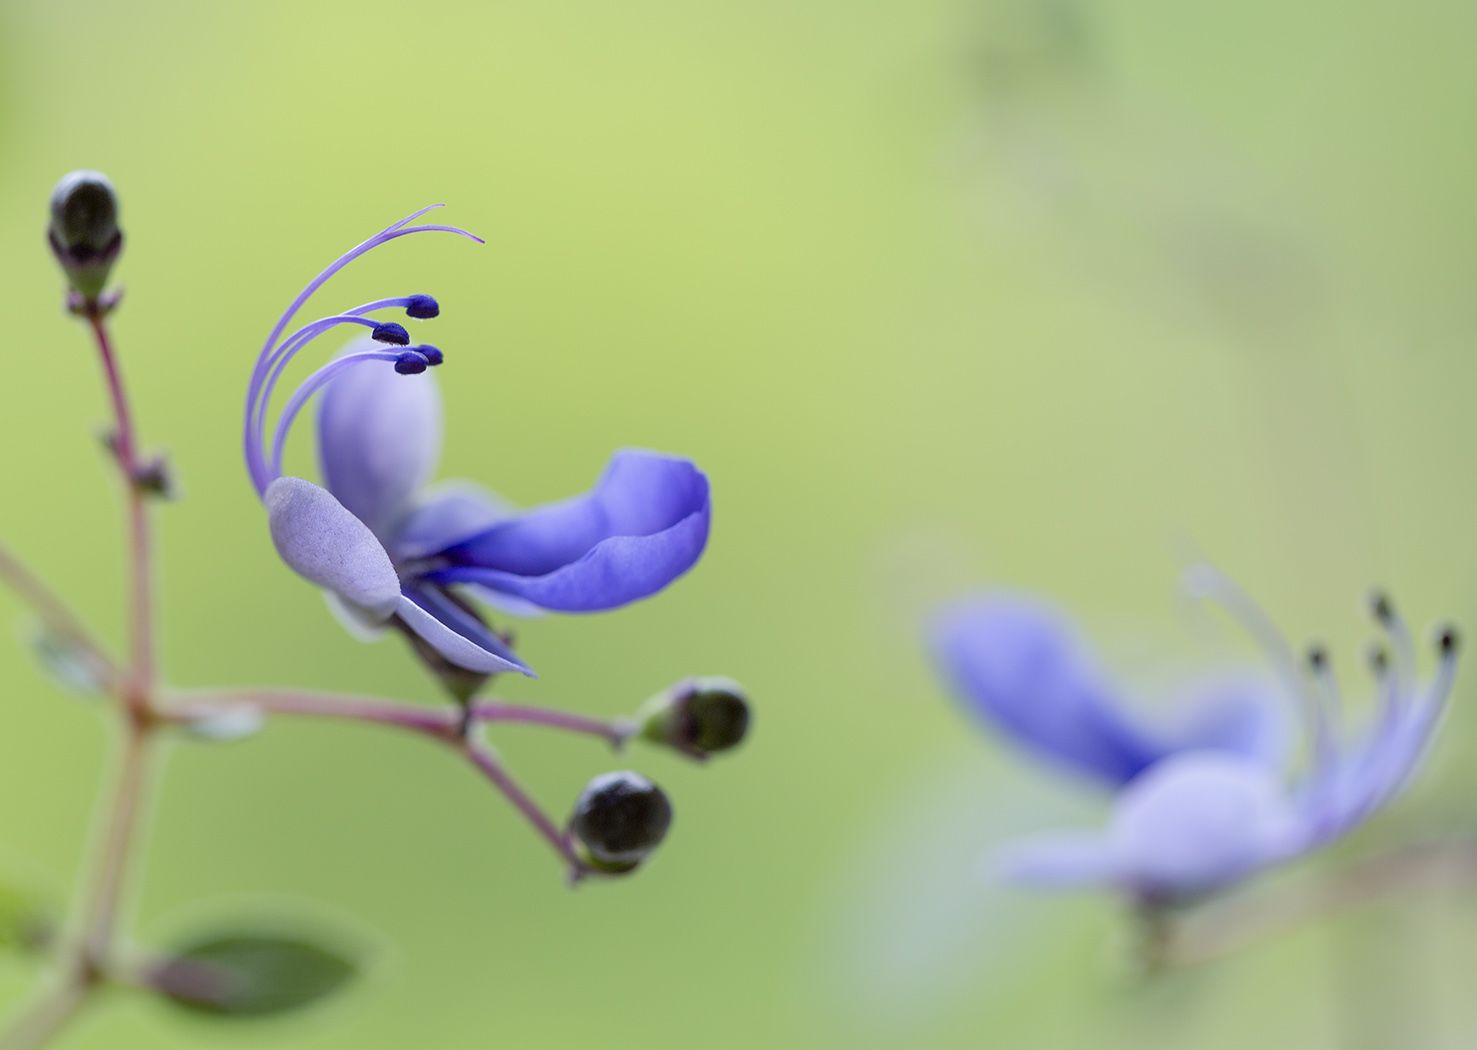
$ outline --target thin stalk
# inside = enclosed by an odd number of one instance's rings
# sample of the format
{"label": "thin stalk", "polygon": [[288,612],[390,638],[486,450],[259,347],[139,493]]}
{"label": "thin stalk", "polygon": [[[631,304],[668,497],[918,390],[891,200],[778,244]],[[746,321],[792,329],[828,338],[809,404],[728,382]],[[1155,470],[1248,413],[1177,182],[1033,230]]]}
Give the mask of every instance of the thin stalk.
{"label": "thin stalk", "polygon": [[145,495],[138,485],[139,468],[137,438],[121,372],[108,331],[104,312],[95,308],[88,312],[87,319],[95,339],[113,410],[115,448],[125,488],[128,551],[131,570],[129,612],[131,666],[129,682],[124,694],[125,702],[136,709],[146,706],[154,681],[152,570],[152,546]]}
{"label": "thin stalk", "polygon": [[[401,702],[351,695],[269,690],[243,690],[194,694],[185,702],[166,703],[156,712],[162,721],[178,724],[187,723],[235,706],[249,706],[267,714],[354,721],[414,732],[445,744],[479,770],[569,866],[572,880],[579,878],[585,870],[569,839],[515,781],[486,743],[463,736],[460,712],[430,710]],[[468,708],[475,721],[520,722],[598,736],[617,744],[630,734],[624,723],[609,723],[583,716],[483,701]]]}

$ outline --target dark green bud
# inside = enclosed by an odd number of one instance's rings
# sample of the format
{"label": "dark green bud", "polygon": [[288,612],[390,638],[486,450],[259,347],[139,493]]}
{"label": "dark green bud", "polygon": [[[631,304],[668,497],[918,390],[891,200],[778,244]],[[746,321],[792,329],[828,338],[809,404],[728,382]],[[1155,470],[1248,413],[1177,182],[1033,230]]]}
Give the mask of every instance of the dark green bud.
{"label": "dark green bud", "polygon": [[51,218],[48,237],[53,253],[75,291],[87,301],[94,303],[102,292],[122,247],[123,237],[118,225],[118,201],[111,182],[99,172],[80,170],[69,173],[58,182],[51,197]]}
{"label": "dark green bud", "polygon": [[672,821],[672,807],[664,792],[644,777],[628,770],[599,775],[589,783],[577,801],[570,825],[575,847],[583,862],[597,872],[624,873],[633,870],[663,841]]}
{"label": "dark green bud", "polygon": [[691,756],[700,758],[734,748],[744,740],[750,724],[750,704],[741,686],[731,679],[720,677],[698,677],[685,680],[647,702],[638,715],[641,735],[648,740],[669,745]]}

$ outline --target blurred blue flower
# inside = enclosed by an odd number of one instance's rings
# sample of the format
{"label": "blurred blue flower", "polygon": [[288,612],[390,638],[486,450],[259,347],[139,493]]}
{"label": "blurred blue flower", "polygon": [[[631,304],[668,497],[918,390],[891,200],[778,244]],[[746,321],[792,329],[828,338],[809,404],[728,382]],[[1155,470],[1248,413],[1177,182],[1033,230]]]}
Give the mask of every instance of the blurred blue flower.
{"label": "blurred blue flower", "polygon": [[1370,652],[1380,694],[1377,714],[1357,731],[1344,727],[1338,687],[1322,649],[1309,651],[1305,676],[1291,650],[1258,608],[1221,576],[1203,568],[1191,577],[1194,590],[1223,602],[1260,641],[1295,697],[1306,724],[1306,762],[1298,776],[1291,773],[1273,689],[1225,676],[1210,677],[1187,691],[1180,722],[1154,721],[1132,712],[1057,613],[1028,598],[997,594],[964,600],[944,610],[932,625],[931,640],[940,671],[970,711],[1024,750],[1114,792],[1106,828],[1027,840],[1007,852],[1006,873],[1017,881],[1043,887],[1110,887],[1152,906],[1189,901],[1226,887],[1259,870],[1325,845],[1365,820],[1402,790],[1424,758],[1452,684],[1457,643],[1452,629],[1438,634],[1439,670],[1424,688],[1417,682],[1416,655],[1409,633],[1387,599],[1376,597],[1373,610],[1389,641]]}
{"label": "blurred blue flower", "polygon": [[[285,563],[324,589],[350,629],[374,632],[391,623],[406,630],[454,667],[478,674],[530,670],[504,639],[488,628],[466,597],[479,597],[510,612],[590,612],[611,609],[654,594],[694,565],[704,549],[711,521],[708,478],[691,461],[642,451],[618,451],[589,493],[520,513],[470,482],[427,488],[439,457],[442,431],[439,393],[430,369],[443,363],[444,353],[430,345],[413,345],[403,325],[370,319],[372,312],[401,307],[411,319],[429,319],[440,313],[436,301],[425,294],[382,299],[313,322],[282,338],[294,314],[328,278],[365,252],[405,234],[438,230],[481,241],[458,227],[412,224],[427,208],[378,233],[334,262],[307,286],[278,321],[257,360],[246,399],[244,446],[248,472],[268,512],[271,536]],[[309,377],[286,403],[270,446],[266,442],[267,411],[276,383],[292,358],[315,339],[338,327],[358,325],[370,334]],[[283,450],[294,421],[309,399],[321,391],[317,447],[323,485],[282,474]]]}

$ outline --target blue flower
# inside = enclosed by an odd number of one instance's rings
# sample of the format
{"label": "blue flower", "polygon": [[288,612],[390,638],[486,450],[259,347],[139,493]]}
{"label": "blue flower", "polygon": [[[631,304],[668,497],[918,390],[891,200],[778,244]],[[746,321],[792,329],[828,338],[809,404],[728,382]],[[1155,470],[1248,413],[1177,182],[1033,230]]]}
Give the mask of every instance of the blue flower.
{"label": "blue flower", "polygon": [[1309,675],[1301,675],[1291,650],[1249,600],[1214,572],[1198,570],[1196,589],[1225,603],[1258,638],[1293,693],[1307,726],[1307,764],[1299,776],[1289,773],[1272,690],[1236,679],[1212,676],[1186,692],[1180,722],[1153,721],[1130,710],[1057,613],[1031,599],[996,594],[963,601],[941,612],[931,631],[934,654],[944,676],[969,709],[995,730],[1047,762],[1112,790],[1114,799],[1105,829],[1045,837],[1021,843],[1007,855],[1007,873],[1020,882],[1045,887],[1110,886],[1148,905],[1188,902],[1331,842],[1364,821],[1401,791],[1424,758],[1451,689],[1457,636],[1448,628],[1438,634],[1438,672],[1424,688],[1417,682],[1416,655],[1409,634],[1387,599],[1376,597],[1373,610],[1389,641],[1370,656],[1380,694],[1377,715],[1356,731],[1342,725],[1342,703],[1325,653],[1316,647],[1308,655]]}
{"label": "blue flower", "polygon": [[[283,337],[295,313],[326,280],[358,256],[402,235],[437,230],[481,241],[458,227],[412,224],[426,208],[365,241],[330,265],[299,294],[273,329],[255,365],[247,395],[243,441],[248,473],[268,512],[270,531],[279,554],[293,570],[323,588],[353,630],[396,626],[455,668],[482,675],[508,671],[533,674],[505,640],[488,628],[468,598],[479,598],[513,613],[602,611],[655,594],[695,564],[705,547],[712,513],[707,477],[688,460],[642,451],[617,451],[589,493],[522,513],[470,482],[428,488],[441,451],[441,407],[432,370],[446,358],[434,345],[413,345],[405,327],[369,316],[396,307],[417,321],[436,317],[440,306],[428,295],[381,299],[310,323]],[[270,445],[265,441],[268,409],[278,380],[293,357],[328,331],[352,326],[367,328],[369,336],[311,375],[286,402]],[[308,401],[321,391],[317,449],[323,485],[282,473],[283,451],[294,421]]]}

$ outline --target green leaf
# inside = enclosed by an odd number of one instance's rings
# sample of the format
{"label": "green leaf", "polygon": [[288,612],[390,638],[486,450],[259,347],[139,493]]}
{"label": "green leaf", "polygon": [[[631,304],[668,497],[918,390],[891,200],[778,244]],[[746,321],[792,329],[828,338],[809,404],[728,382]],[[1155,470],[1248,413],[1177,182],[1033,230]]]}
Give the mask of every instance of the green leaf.
{"label": "green leaf", "polygon": [[150,973],[149,983],[175,1005],[201,1015],[232,1018],[270,1017],[302,1009],[336,994],[361,972],[360,961],[351,953],[312,942],[300,937],[248,931],[215,933],[181,947]]}
{"label": "green leaf", "polygon": [[93,655],[67,638],[42,626],[37,629],[32,639],[32,650],[42,667],[52,679],[67,691],[90,698],[106,693],[108,685],[104,670],[99,667]]}

